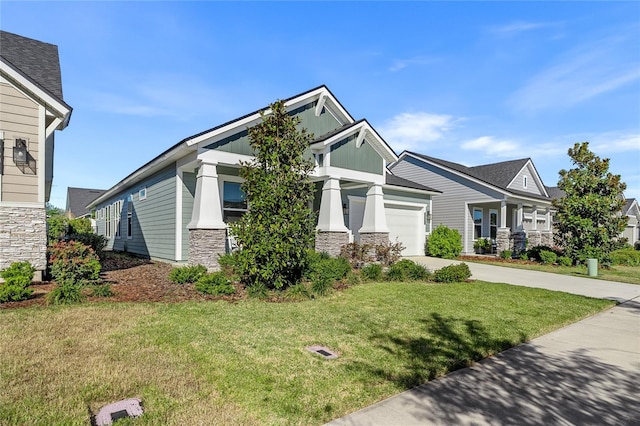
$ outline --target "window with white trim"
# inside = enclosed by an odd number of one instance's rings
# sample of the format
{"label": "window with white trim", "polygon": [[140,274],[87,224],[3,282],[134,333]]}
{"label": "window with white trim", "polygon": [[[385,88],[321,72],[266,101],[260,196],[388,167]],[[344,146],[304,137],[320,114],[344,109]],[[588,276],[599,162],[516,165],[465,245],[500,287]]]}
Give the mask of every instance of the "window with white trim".
{"label": "window with white trim", "polygon": [[112,234],[111,231],[112,231],[111,226],[111,206],[109,205],[105,207],[105,237],[110,238]]}
{"label": "window with white trim", "polygon": [[239,220],[248,209],[248,207],[245,193],[241,190],[241,184],[237,182],[223,181],[223,221],[226,223],[230,223]]}
{"label": "window with white trim", "polygon": [[482,231],[483,213],[483,209],[479,208],[473,208],[474,230],[474,240],[476,240],[480,238],[482,238]]}
{"label": "window with white trim", "polygon": [[120,226],[122,209],[123,207],[123,200],[119,200],[114,203],[114,218],[113,222],[115,227],[115,236],[116,238],[120,238],[121,234]]}
{"label": "window with white trim", "polygon": [[497,236],[498,218],[498,210],[494,209],[490,209],[490,239],[495,240]]}
{"label": "window with white trim", "polygon": [[146,199],[147,197],[147,191],[146,186],[145,188],[141,188],[138,193],[139,199],[141,201]]}
{"label": "window with white trim", "polygon": [[127,239],[132,239],[132,216],[133,204],[130,200],[127,204]]}

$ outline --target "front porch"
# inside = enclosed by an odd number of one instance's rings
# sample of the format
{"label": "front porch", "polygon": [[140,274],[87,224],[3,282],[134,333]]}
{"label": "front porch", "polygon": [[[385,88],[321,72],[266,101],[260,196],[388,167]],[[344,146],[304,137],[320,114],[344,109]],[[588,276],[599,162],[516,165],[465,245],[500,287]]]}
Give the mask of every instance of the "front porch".
{"label": "front porch", "polygon": [[529,247],[544,245],[553,246],[552,214],[549,203],[534,204],[529,201],[514,199],[508,199],[498,202],[476,203],[468,205],[470,215],[473,223],[471,231],[472,239],[470,243],[473,247],[479,239],[489,239],[491,254],[499,255],[504,251],[509,250],[515,254],[525,251]]}

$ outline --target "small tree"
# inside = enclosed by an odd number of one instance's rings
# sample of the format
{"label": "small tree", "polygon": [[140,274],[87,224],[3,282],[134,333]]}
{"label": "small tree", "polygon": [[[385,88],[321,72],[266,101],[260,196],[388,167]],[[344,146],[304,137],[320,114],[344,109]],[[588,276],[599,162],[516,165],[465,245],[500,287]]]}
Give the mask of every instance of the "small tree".
{"label": "small tree", "polygon": [[583,261],[590,257],[602,259],[617,247],[617,239],[626,226],[628,220],[620,214],[625,203],[623,193],[627,185],[622,182],[620,175],[614,175],[609,172],[609,159],[601,159],[588,149],[589,142],[577,143],[567,151],[575,168],[568,170],[561,170],[558,186],[566,195],[552,202],[557,211],[555,218],[557,222],[555,239],[557,244],[564,248],[566,255],[575,261]]}
{"label": "small tree", "polygon": [[282,101],[277,101],[265,112],[261,112],[263,122],[249,129],[249,141],[255,153],[254,161],[241,163],[240,175],[244,180],[242,188],[247,198],[249,210],[239,221],[231,224],[231,231],[237,240],[241,249],[236,255],[236,267],[245,284],[257,294],[266,289],[280,289],[298,282],[307,266],[307,250],[313,247],[315,216],[309,207],[314,191],[309,176],[314,167],[313,162],[303,157],[313,137],[304,129],[298,130],[299,119],[288,115]]}

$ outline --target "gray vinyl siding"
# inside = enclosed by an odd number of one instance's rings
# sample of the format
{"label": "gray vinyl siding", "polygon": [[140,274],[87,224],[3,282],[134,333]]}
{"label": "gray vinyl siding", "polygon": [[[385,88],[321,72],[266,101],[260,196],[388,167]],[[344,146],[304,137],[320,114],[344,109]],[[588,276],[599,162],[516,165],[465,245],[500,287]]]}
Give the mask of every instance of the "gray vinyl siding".
{"label": "gray vinyl siding", "polygon": [[383,159],[365,140],[359,148],[356,145],[357,139],[357,135],[353,135],[341,141],[336,143],[331,146],[331,155],[330,160],[331,166],[371,173],[379,174],[383,174]]}
{"label": "gray vinyl siding", "polygon": [[412,193],[404,192],[400,190],[384,189],[384,201],[396,201],[414,203],[423,204],[427,206],[427,210],[430,203],[430,195],[423,195]]}
{"label": "gray vinyl siding", "polygon": [[[114,234],[109,240],[108,248],[119,251],[123,250],[146,257],[168,260],[175,260],[176,193],[176,172],[175,163],[132,187],[128,188],[96,207],[99,210],[119,200],[123,200],[123,205],[120,224],[120,238],[116,238]],[[127,206],[129,195],[132,206],[132,239],[127,239]],[[97,221],[98,233],[104,236],[106,231],[105,220],[102,216]],[[146,187],[146,199],[140,200],[138,191]]]}
{"label": "gray vinyl siding", "polygon": [[[490,202],[503,197],[500,193],[491,190],[481,185],[449,172],[443,170],[410,157],[407,157],[392,168],[392,173],[400,177],[443,191],[434,200],[432,208],[432,220],[434,229],[441,224],[459,231],[466,242],[466,248],[468,252],[472,252],[473,229],[472,202]],[[465,215],[467,219],[468,228],[465,236]],[[482,221],[488,223],[488,209],[486,210],[486,219]],[[464,207],[468,201],[470,207]]]}
{"label": "gray vinyl siding", "polygon": [[[315,116],[315,107],[318,101],[315,101],[288,112],[289,114],[298,117],[300,121],[298,129],[305,128],[310,133],[317,137],[321,136],[340,127],[340,123],[324,108],[318,117]],[[244,129],[235,134],[215,142],[205,147],[207,149],[211,149],[238,154],[254,156],[255,154],[249,143],[248,131]],[[305,154],[306,159],[311,157],[310,149]]]}
{"label": "gray vinyl siding", "polygon": [[191,220],[195,195],[196,183],[196,174],[192,173],[184,172],[182,182],[182,240],[181,244],[182,252],[182,260],[188,260],[189,244],[189,232],[188,225]]}
{"label": "gray vinyl siding", "polygon": [[[537,195],[544,195],[544,190],[540,187],[535,179],[534,180],[535,171],[531,165],[532,164],[527,164],[521,171],[511,184],[508,187],[508,189],[531,193]],[[527,178],[527,188],[524,188],[524,176],[528,177]]]}

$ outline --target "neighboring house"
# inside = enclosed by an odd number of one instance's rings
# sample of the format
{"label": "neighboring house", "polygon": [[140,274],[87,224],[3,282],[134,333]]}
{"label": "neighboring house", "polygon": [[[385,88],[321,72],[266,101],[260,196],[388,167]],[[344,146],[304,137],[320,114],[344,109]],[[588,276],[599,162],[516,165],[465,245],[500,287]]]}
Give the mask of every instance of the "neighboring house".
{"label": "neighboring house", "polygon": [[46,267],[46,215],[45,204],[49,199],[53,175],[54,131],[64,129],[68,125],[72,109],[63,99],[60,68],[57,46],[6,32],[0,30],[0,270],[17,261],[29,261],[37,270],[34,280],[39,280]]}
{"label": "neighboring house", "polygon": [[96,221],[92,214],[91,210],[87,210],[87,205],[105,192],[107,190],[92,189],[68,187],[67,194],[65,214],[69,219],[80,218],[86,218],[90,220],[93,231],[97,231]]}
{"label": "neighboring house", "polygon": [[628,222],[626,228],[622,233],[622,237],[626,237],[631,245],[635,245],[636,242],[640,241],[640,206],[635,198],[627,199],[624,208],[623,206],[622,214],[628,216]]}
{"label": "neighboring house", "polygon": [[[240,188],[239,163],[252,159],[253,151],[249,144],[247,128],[262,122],[257,111],[182,140],[125,178],[90,204],[88,209],[96,209],[98,233],[109,238],[109,248],[170,261],[186,261],[216,269],[218,256],[227,252],[230,244],[227,225],[242,215],[249,207]],[[406,247],[404,255],[424,254],[425,235],[430,228],[431,195],[440,193],[428,187],[390,174],[386,166],[398,160],[396,154],[366,120],[355,121],[325,85],[285,100],[286,111],[302,120],[300,125],[314,134],[314,140],[304,154],[316,164],[311,178],[315,183],[313,209],[318,213],[316,249],[335,255],[339,253],[340,247],[352,240],[368,243],[400,240]]]}
{"label": "neighboring house", "polygon": [[508,249],[517,252],[524,250],[527,244],[531,247],[542,244],[553,246],[551,199],[533,163],[529,158],[470,167],[412,152],[405,151],[400,156],[398,161],[389,166],[393,174],[424,185],[434,186],[444,192],[432,203],[433,224],[443,224],[460,232],[463,240],[463,253],[469,254],[474,252],[474,241],[480,238],[491,238],[498,253]]}

